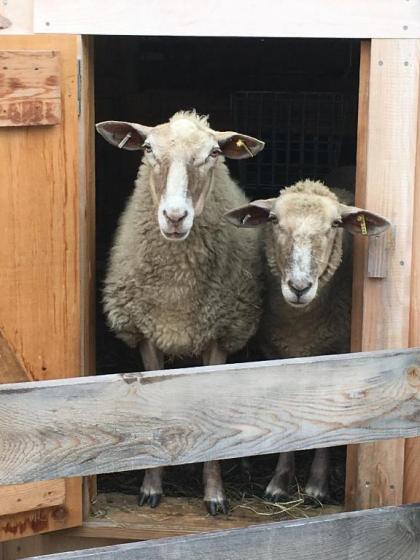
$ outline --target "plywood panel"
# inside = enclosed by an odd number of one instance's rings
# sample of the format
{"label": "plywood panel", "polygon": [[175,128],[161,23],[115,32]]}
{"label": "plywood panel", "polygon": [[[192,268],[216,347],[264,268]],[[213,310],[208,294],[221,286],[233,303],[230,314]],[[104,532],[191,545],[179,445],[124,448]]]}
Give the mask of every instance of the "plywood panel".
{"label": "plywood panel", "polygon": [[406,560],[418,560],[420,553],[420,505],[395,508],[387,508],[361,512],[337,514],[316,519],[308,519],[262,525],[243,529],[153,541],[129,543],[94,549],[52,555],[47,560],[80,560],[85,558],[103,560],[179,560],[203,560],[210,557],[215,560],[254,560],[258,558],[262,560],[286,560],[290,558],[334,560],[388,560],[399,558]]}
{"label": "plywood panel", "polygon": [[[33,50],[56,51],[60,52],[60,84],[63,113],[62,123],[49,127],[16,127],[0,129],[0,205],[2,212],[0,223],[0,330],[30,379],[38,380],[79,375],[82,369],[80,331],[80,212],[77,93],[77,37],[39,36],[4,36],[0,36],[0,50]],[[76,525],[81,522],[81,481],[76,479],[66,480],[66,499],[64,504],[31,512],[0,517],[0,541]]]}
{"label": "plywood panel", "polygon": [[111,0],[60,0],[35,0],[34,19],[34,30],[39,33],[68,33],[117,35],[212,36],[293,37],[343,37],[366,38],[374,37],[407,38],[420,36],[420,0],[401,1],[389,0],[341,0],[335,3],[328,0],[280,0],[233,0],[226,2],[219,0],[196,1],[192,0],[162,0],[158,2],[122,0],[115,2]]}
{"label": "plywood panel", "polygon": [[61,477],[130,470],[161,465],[189,463],[377,440],[420,435],[420,349],[285,360],[170,370],[164,372],[112,375],[0,386],[0,429],[3,444],[8,450],[7,457],[0,455],[0,483],[11,484]]}
{"label": "plywood panel", "polygon": [[4,51],[0,52],[0,126],[54,125],[60,122],[61,114],[60,71],[59,53],[55,51],[36,51],[32,50],[16,51]]}
{"label": "plywood panel", "polygon": [[[359,121],[359,133],[365,135],[366,157],[364,162],[363,147],[358,151],[359,179],[357,196],[368,209],[388,217],[395,227],[395,238],[393,246],[388,255],[388,276],[382,279],[367,278],[364,270],[365,254],[360,246],[356,257],[355,284],[363,293],[363,298],[356,296],[353,333],[359,328],[359,335],[353,338],[353,350],[370,350],[382,348],[400,348],[409,346],[409,331],[413,221],[413,212],[418,106],[420,41],[373,40],[371,45],[369,75],[369,94],[368,110],[364,121]],[[348,508],[355,509],[403,503],[404,441],[387,443],[376,442],[372,444],[350,448],[348,452],[348,464],[346,498]],[[368,123],[366,129],[360,129],[360,122]],[[367,106],[362,102],[362,112]],[[360,177],[365,171],[365,179]]]}

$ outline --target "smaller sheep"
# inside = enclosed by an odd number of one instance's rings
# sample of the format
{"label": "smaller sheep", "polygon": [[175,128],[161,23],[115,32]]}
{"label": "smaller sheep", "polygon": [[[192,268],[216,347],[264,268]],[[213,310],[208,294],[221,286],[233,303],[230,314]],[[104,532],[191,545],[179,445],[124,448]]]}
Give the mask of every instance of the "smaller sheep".
{"label": "smaller sheep", "polygon": [[[281,191],[277,198],[266,200],[258,200],[225,214],[228,221],[240,227],[253,227],[265,224],[264,239],[267,290],[265,306],[258,336],[264,355],[269,359],[342,353],[350,350],[350,324],[352,279],[351,268],[351,243],[346,231],[353,234],[376,235],[386,230],[390,225],[386,219],[374,213],[349,205],[351,194],[342,190],[333,191],[320,182],[305,180]],[[289,498],[289,487],[294,478],[294,452],[280,454],[275,473],[266,490],[266,497],[275,501]],[[328,449],[317,449],[315,454],[305,492],[311,497],[322,500],[328,497]]]}

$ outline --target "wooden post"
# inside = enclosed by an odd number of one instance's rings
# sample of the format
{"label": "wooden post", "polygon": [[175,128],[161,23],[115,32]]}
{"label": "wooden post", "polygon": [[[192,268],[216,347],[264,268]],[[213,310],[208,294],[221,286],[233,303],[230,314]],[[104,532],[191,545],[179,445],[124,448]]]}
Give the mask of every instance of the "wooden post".
{"label": "wooden post", "polygon": [[[418,117],[417,124],[418,128],[417,143],[416,166],[414,201],[413,232],[413,248],[412,258],[410,324],[409,341],[410,347],[415,346],[420,344],[420,111],[418,111]],[[404,503],[409,503],[420,502],[420,438],[406,440],[405,447],[404,480],[403,497]]]}
{"label": "wooden post", "polygon": [[[366,272],[367,241],[356,241],[353,301],[352,347],[353,351],[405,347],[409,345],[411,270],[413,238],[413,219],[419,84],[420,41],[379,39],[362,45],[360,90],[358,153],[358,172],[356,190],[356,204],[387,216],[395,227],[395,240],[389,255],[388,276],[382,279],[368,278]],[[346,496],[347,509],[360,509],[385,505],[399,504],[403,502],[404,442],[399,439],[389,442],[350,446],[348,450]]]}

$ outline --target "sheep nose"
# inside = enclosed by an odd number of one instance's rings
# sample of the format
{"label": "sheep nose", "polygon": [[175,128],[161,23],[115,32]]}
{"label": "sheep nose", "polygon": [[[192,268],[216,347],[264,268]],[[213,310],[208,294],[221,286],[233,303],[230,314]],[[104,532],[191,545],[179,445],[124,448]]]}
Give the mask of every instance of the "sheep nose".
{"label": "sheep nose", "polygon": [[188,214],[187,210],[182,211],[180,210],[171,210],[169,211],[163,210],[163,214],[167,220],[173,224],[178,224],[183,221]]}
{"label": "sheep nose", "polygon": [[289,279],[288,284],[289,287],[298,298],[300,297],[309,291],[313,284],[314,283],[310,282],[305,285],[299,284],[299,286],[295,284],[291,281]]}

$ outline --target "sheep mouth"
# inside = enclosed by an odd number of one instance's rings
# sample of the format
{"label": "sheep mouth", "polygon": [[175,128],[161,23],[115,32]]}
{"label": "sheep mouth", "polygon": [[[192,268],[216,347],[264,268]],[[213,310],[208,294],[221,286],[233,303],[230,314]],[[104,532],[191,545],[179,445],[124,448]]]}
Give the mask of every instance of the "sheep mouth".
{"label": "sheep mouth", "polygon": [[172,241],[180,241],[184,240],[188,237],[189,233],[189,231],[185,232],[170,232],[172,233],[162,231],[162,234],[164,238]]}

